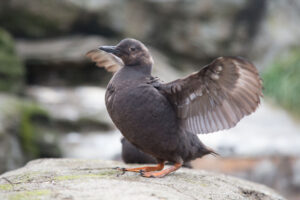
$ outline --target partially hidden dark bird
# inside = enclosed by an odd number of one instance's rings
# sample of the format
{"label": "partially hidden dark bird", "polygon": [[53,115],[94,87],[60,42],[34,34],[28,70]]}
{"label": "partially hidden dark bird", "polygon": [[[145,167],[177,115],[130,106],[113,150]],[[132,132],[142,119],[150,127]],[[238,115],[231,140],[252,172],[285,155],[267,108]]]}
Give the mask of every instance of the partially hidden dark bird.
{"label": "partially hidden dark bird", "polygon": [[[153,164],[157,163],[157,160],[152,156],[143,152],[130,143],[127,139],[123,137],[121,140],[122,148],[122,152],[121,156],[123,161],[126,163],[132,164],[136,163],[143,164]],[[183,167],[190,168],[192,168],[191,163],[189,162],[184,162],[183,165]],[[173,164],[171,163],[166,163],[169,164]]]}
{"label": "partially hidden dark bird", "polygon": [[[124,168],[120,170],[140,173],[143,177],[162,177],[179,169],[184,163],[209,154],[215,154],[215,152],[200,141],[196,134],[210,133],[234,127],[241,119],[255,111],[259,104],[262,96],[262,82],[256,67],[251,63],[240,57],[219,57],[199,70],[185,77],[166,83],[150,75],[154,64],[152,56],[146,46],[138,40],[128,38],[122,40],[115,46],[101,46],[97,49],[89,51],[86,55],[100,67],[103,67],[114,74],[107,87],[105,97],[106,107],[113,122],[127,140],[134,146],[157,160],[157,166],[152,166],[133,168]],[[171,167],[164,169],[166,160],[175,164]]]}
{"label": "partially hidden dark bird", "polygon": [[153,164],[157,163],[157,160],[152,156],[143,152],[139,149],[137,148],[125,138],[123,137],[121,140],[122,148],[122,152],[121,156],[123,161],[126,163],[133,163],[146,164]]}

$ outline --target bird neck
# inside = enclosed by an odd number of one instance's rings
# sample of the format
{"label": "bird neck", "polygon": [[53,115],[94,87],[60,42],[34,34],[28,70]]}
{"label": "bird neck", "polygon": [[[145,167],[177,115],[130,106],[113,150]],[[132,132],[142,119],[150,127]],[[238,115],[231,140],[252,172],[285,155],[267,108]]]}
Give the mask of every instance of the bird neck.
{"label": "bird neck", "polygon": [[149,76],[147,75],[151,75],[152,69],[152,64],[150,65],[138,65],[124,66],[127,68],[133,69],[133,70],[143,74],[144,75]]}

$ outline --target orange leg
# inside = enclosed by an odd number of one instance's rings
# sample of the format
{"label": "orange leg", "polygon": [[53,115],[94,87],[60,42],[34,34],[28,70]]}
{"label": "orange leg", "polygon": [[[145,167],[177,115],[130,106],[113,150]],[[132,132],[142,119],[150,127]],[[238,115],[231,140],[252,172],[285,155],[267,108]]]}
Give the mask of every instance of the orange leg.
{"label": "orange leg", "polygon": [[148,166],[144,167],[132,168],[117,168],[120,170],[126,172],[124,171],[137,172],[144,172],[159,171],[163,169],[164,167],[164,162],[159,162],[157,166]]}
{"label": "orange leg", "polygon": [[179,169],[182,165],[182,163],[175,163],[175,165],[171,167],[161,171],[157,172],[140,172],[141,174],[141,176],[149,178],[160,178],[166,176],[166,175]]}

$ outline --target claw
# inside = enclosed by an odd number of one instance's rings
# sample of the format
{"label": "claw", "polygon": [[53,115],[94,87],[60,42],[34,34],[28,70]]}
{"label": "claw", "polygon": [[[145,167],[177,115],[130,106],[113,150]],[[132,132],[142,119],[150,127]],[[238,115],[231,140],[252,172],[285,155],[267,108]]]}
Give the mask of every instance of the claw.
{"label": "claw", "polygon": [[115,167],[114,169],[113,167],[113,169],[121,171],[121,173],[117,174],[116,177],[118,177],[124,175],[126,172],[126,168]]}
{"label": "claw", "polygon": [[126,171],[122,171],[122,172],[116,175],[116,177],[118,177],[124,175]]}
{"label": "claw", "polygon": [[114,167],[116,168],[112,168],[123,172],[127,171],[126,168]]}
{"label": "claw", "polygon": [[152,175],[152,174],[148,172],[148,173],[144,171],[140,171],[140,175],[143,177],[150,178],[156,178],[156,177]]}

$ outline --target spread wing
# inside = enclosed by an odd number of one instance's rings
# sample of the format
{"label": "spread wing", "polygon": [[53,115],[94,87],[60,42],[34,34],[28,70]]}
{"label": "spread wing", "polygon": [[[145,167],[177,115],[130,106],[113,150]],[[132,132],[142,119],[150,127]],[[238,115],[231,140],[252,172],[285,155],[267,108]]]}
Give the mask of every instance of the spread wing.
{"label": "spread wing", "polygon": [[177,110],[177,114],[183,128],[193,133],[208,133],[233,127],[245,116],[250,114],[255,111],[259,104],[262,93],[262,83],[257,70],[254,65],[240,57],[219,57],[199,71],[192,74],[182,79],[179,79],[169,83],[163,84],[159,87],[167,96]]}
{"label": "spread wing", "polygon": [[101,50],[95,49],[92,50],[86,53],[86,56],[92,60],[94,62],[95,62],[98,67],[102,67],[106,69],[108,71],[113,73],[117,71],[122,67],[124,66],[124,65],[121,59],[113,55],[114,54],[107,53]]}

